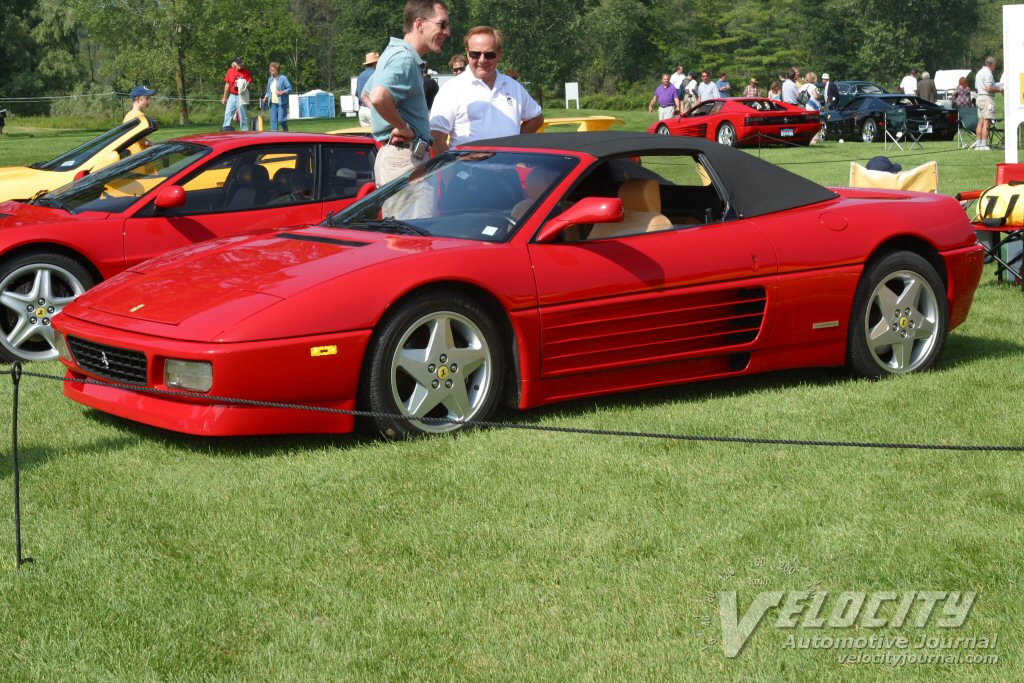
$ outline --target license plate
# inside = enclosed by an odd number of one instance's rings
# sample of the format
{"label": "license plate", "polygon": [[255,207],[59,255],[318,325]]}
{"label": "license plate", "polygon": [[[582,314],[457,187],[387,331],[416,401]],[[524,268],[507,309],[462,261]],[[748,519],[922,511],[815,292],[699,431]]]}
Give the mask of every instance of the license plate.
{"label": "license plate", "polygon": [[933,131],[932,125],[929,123],[924,123],[919,126],[919,132],[924,133],[932,133]]}
{"label": "license plate", "polygon": [[782,129],[781,130],[781,137],[792,137],[794,134],[794,130],[791,128],[784,128]]}

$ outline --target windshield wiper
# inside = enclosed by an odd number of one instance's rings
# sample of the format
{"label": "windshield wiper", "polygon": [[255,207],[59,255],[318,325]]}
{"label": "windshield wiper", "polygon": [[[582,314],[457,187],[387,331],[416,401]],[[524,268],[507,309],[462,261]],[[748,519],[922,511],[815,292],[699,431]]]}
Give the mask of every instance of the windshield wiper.
{"label": "windshield wiper", "polygon": [[60,209],[71,213],[71,210],[55,197],[44,195],[34,200],[34,204],[41,206],[47,206]]}
{"label": "windshield wiper", "polygon": [[344,227],[359,230],[378,230],[384,232],[425,236],[431,236],[430,232],[424,229],[393,217],[388,217],[380,220],[363,220],[345,224],[338,227]]}

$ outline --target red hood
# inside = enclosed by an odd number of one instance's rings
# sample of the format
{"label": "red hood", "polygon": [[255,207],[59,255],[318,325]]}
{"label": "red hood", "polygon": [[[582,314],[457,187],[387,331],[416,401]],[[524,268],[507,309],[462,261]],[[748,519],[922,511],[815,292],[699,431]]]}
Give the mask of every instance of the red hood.
{"label": "red hood", "polygon": [[[107,281],[81,297],[64,311],[73,317],[86,307],[100,314],[86,316],[97,323],[128,327],[123,318],[182,327],[176,332],[162,331],[171,336],[191,337],[201,330],[218,334],[263,309],[312,288],[330,291],[331,283],[362,269],[424,252],[476,244],[462,240],[436,239],[316,227],[252,236],[245,236],[197,244],[148,261]],[[112,314],[116,319],[101,314]]]}
{"label": "red hood", "polygon": [[7,228],[16,228],[67,221],[72,218],[76,221],[104,218],[110,215],[106,213],[84,213],[76,216],[64,210],[51,207],[40,206],[16,201],[0,202],[0,214],[8,214],[0,218],[0,229]]}

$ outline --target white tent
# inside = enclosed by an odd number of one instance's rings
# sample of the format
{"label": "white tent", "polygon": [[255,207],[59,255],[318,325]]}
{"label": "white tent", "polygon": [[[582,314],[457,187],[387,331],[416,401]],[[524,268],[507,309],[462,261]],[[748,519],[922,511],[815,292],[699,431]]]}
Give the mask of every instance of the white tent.
{"label": "white tent", "polygon": [[934,78],[935,87],[940,99],[947,99],[951,97],[953,91],[957,86],[961,77],[967,77],[970,73],[970,69],[953,69],[935,71]]}

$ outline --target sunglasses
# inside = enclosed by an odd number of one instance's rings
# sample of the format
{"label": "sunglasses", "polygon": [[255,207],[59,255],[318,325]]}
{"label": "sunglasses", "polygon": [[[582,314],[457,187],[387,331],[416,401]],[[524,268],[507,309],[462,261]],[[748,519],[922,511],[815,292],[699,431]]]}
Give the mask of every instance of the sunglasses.
{"label": "sunglasses", "polygon": [[448,20],[443,20],[439,21],[432,19],[426,18],[422,18],[426,21],[437,24],[442,31],[449,29],[452,23]]}
{"label": "sunglasses", "polygon": [[455,67],[452,69],[454,74],[459,74],[463,72],[464,72],[465,68],[466,67]]}
{"label": "sunglasses", "polygon": [[468,57],[472,59],[480,59],[482,56],[488,60],[493,60],[497,58],[498,54],[497,52],[487,51],[488,52],[472,51],[467,51]]}

